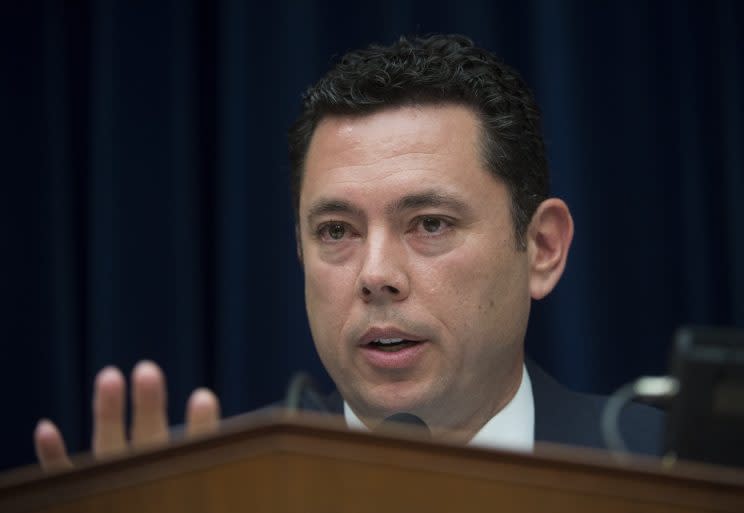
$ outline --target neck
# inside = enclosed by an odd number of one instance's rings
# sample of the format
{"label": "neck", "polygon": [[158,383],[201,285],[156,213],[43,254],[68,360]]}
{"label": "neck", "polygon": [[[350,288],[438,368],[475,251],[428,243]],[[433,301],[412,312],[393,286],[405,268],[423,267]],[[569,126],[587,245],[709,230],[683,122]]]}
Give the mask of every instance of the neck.
{"label": "neck", "polygon": [[[523,378],[523,363],[521,358],[517,364],[504,378],[498,385],[499,394],[495,391],[492,382],[490,387],[486,384],[484,392],[485,397],[481,407],[476,409],[469,416],[464,416],[460,422],[448,425],[444,422],[440,423],[433,422],[430,428],[432,435],[432,439],[446,441],[458,444],[466,444],[496,415],[510,403],[517,393]],[[493,400],[488,401],[489,392]]]}

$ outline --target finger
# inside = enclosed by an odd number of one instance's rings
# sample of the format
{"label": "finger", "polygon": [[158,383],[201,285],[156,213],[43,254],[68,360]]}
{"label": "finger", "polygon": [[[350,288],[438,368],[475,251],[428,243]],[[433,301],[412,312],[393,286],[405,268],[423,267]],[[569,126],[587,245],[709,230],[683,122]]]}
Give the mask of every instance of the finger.
{"label": "finger", "polygon": [[220,414],[220,408],[218,399],[209,389],[201,388],[194,391],[191,395],[187,404],[186,419],[186,430],[187,436],[194,436],[213,433],[218,430]]}
{"label": "finger", "polygon": [[101,370],[96,377],[94,388],[93,411],[94,415],[93,438],[93,451],[96,458],[103,458],[122,453],[127,449],[125,426],[125,381],[121,372],[116,367],[110,366]]}
{"label": "finger", "polygon": [[136,365],[132,373],[132,420],[131,441],[133,446],[140,448],[167,442],[168,438],[166,406],[166,400],[165,379],[161,370],[153,361],[142,361]]}
{"label": "finger", "polygon": [[72,465],[68,457],[64,441],[57,427],[50,421],[46,419],[42,419],[38,423],[34,431],[34,444],[37,457],[42,467],[46,471],[53,471],[71,468]]}

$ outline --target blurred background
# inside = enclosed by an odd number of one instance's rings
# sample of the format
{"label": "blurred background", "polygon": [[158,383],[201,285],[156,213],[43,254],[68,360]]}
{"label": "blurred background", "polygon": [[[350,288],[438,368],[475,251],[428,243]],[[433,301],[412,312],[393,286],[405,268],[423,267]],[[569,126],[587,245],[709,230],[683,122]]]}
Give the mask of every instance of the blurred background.
{"label": "blurred background", "polygon": [[333,387],[315,354],[304,313],[302,269],[296,261],[285,132],[299,111],[301,93],[343,52],[374,42],[389,43],[402,34],[463,32],[519,70],[534,90],[542,109],[554,193],[569,202],[577,228],[565,277],[550,297],[534,305],[527,344],[529,354],[562,382],[577,390],[606,393],[640,374],[664,374],[675,327],[688,324],[744,325],[744,1],[391,1],[356,3],[327,0],[259,2],[229,0],[4,2],[0,8],[1,251],[0,366],[0,470],[34,461],[31,433],[39,417],[49,417],[60,425],[72,451],[89,448],[91,387],[97,369],[112,363],[128,374],[140,358],[156,359],[168,374],[170,421],[182,423],[184,402],[192,388],[209,385],[221,397],[225,415],[234,415],[280,399],[293,372],[307,369],[327,391]]}

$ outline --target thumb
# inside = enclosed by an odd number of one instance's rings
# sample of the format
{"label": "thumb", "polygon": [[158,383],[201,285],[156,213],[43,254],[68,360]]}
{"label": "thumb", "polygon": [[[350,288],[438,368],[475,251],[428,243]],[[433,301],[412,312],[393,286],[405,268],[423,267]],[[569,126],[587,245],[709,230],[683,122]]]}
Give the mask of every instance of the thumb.
{"label": "thumb", "polygon": [[68,456],[64,441],[57,427],[49,419],[42,419],[38,423],[34,431],[34,442],[36,455],[42,467],[46,471],[56,471],[71,468],[72,464]]}

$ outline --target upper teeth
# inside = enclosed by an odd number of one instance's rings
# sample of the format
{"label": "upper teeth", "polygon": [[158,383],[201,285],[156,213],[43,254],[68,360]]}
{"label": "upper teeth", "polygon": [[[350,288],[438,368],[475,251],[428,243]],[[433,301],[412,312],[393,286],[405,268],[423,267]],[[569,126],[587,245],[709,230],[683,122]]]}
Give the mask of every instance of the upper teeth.
{"label": "upper teeth", "polygon": [[383,344],[388,344],[399,343],[403,341],[403,339],[399,338],[381,338],[376,340],[376,342]]}

